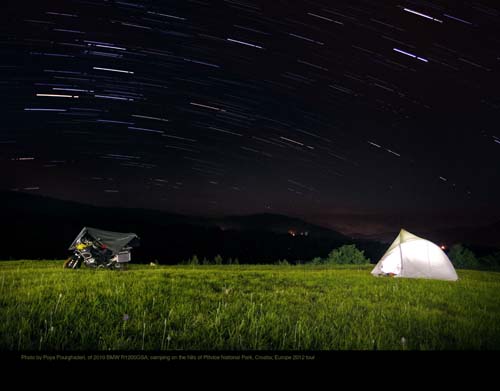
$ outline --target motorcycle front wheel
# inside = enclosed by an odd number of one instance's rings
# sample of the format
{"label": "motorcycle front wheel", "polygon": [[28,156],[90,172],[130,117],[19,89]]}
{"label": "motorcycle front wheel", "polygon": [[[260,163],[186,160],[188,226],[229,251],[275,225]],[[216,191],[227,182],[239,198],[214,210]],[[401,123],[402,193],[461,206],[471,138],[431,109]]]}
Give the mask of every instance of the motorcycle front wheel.
{"label": "motorcycle front wheel", "polygon": [[74,256],[71,256],[66,260],[64,264],[64,268],[78,269],[81,266],[82,260],[80,257],[76,256],[72,255]]}

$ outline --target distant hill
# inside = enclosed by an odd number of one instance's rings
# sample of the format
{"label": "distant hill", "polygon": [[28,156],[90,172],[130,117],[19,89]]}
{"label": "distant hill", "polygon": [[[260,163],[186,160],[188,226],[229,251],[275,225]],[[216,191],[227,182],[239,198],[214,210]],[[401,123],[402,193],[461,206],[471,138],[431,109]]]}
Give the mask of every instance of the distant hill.
{"label": "distant hill", "polygon": [[16,192],[0,192],[0,202],[3,220],[0,230],[2,241],[0,248],[0,259],[19,259],[23,258],[42,259],[66,258],[69,254],[68,247],[83,226],[87,226],[121,232],[136,232],[141,239],[141,245],[133,254],[133,259],[145,262],[157,260],[163,263],[177,263],[195,254],[201,259],[205,257],[211,259],[219,253],[224,258],[238,258],[240,262],[253,263],[275,262],[280,259],[308,261],[317,256],[324,257],[334,248],[344,244],[356,243],[374,260],[383,252],[378,242],[352,239],[332,230],[314,225],[295,218],[280,215],[264,214],[245,216],[234,216],[217,219],[180,215],[156,210],[100,207],[36,195]]}
{"label": "distant hill", "polygon": [[[470,248],[474,249],[479,253],[489,253],[494,251],[500,249],[500,221],[492,224],[476,227],[467,226],[463,227],[444,228],[438,229],[414,229],[407,227],[409,231],[419,236],[439,244],[443,244],[449,247],[454,244],[461,243]],[[378,241],[388,244],[394,240],[398,232],[382,232],[371,234],[352,234],[353,237],[359,240]]]}
{"label": "distant hill", "polygon": [[461,240],[461,242],[481,245],[492,245],[500,247],[500,221],[494,223],[479,227],[462,228],[459,232],[453,231],[446,232],[449,236],[453,236]]}
{"label": "distant hill", "polygon": [[265,213],[246,216],[231,216],[220,219],[213,220],[213,223],[223,230],[244,230],[265,231],[283,234],[287,234],[299,236],[307,236],[312,235],[338,239],[346,241],[350,240],[350,238],[336,231],[327,228],[312,224],[296,218],[274,214]]}
{"label": "distant hill", "polygon": [[[500,248],[500,222],[494,223],[483,226],[475,227],[470,226],[434,229],[424,229],[416,230],[415,234],[440,244],[450,246],[457,243],[461,243],[467,246]],[[382,235],[372,236],[371,239],[380,238],[391,238],[387,233],[384,237],[383,233]],[[395,235],[394,234],[390,242],[394,239]]]}
{"label": "distant hill", "polygon": [[468,247],[475,250],[475,253],[489,253],[494,251],[500,249],[500,222],[495,222],[495,223],[477,227],[461,227],[438,230],[433,232],[429,232],[430,239],[431,238],[439,237],[446,244],[462,243]]}
{"label": "distant hill", "polygon": [[383,232],[370,234],[362,233],[352,233],[350,236],[359,240],[377,241],[388,244],[392,242],[395,238],[398,233],[398,232],[394,231],[394,232],[390,231],[392,232]]}

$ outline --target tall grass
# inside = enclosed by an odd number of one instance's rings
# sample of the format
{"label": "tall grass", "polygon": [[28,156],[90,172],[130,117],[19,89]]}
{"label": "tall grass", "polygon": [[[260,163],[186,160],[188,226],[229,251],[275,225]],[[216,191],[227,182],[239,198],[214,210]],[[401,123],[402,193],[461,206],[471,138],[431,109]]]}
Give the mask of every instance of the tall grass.
{"label": "tall grass", "polygon": [[174,350],[178,349],[225,350],[271,349],[276,350],[395,350],[500,349],[500,273],[458,270],[459,282],[409,279],[377,278],[370,275],[371,266],[217,266],[150,266],[133,265],[126,271],[88,270],[62,270],[62,261],[0,261],[0,350]]}

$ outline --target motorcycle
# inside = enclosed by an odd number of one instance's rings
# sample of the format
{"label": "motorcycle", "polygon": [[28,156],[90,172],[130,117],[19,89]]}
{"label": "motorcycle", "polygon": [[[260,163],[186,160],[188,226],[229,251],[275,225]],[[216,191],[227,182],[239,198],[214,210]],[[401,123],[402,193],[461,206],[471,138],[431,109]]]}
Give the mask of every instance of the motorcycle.
{"label": "motorcycle", "polygon": [[64,262],[64,268],[77,269],[84,265],[89,268],[124,269],[131,258],[131,248],[138,246],[138,235],[131,233],[121,233],[101,230],[85,227],[73,242],[69,249],[72,250],[71,256]]}

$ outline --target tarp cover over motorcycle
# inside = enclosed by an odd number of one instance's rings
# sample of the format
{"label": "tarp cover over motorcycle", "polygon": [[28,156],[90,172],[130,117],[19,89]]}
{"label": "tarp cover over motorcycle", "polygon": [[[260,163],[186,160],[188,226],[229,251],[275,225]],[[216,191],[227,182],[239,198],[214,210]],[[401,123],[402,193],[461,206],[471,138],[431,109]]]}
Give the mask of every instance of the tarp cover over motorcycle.
{"label": "tarp cover over motorcycle", "polygon": [[116,255],[126,246],[137,247],[139,243],[139,237],[134,233],[124,233],[108,231],[98,229],[85,226],[75,239],[69,248],[69,250],[74,250],[80,239],[86,235],[92,240],[104,245]]}

